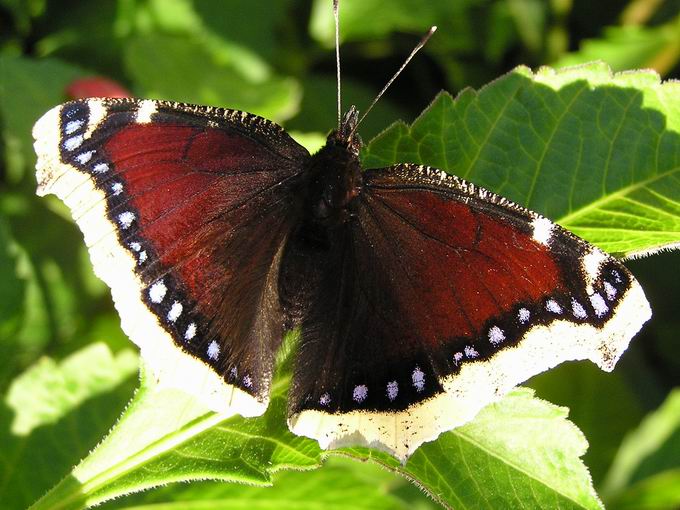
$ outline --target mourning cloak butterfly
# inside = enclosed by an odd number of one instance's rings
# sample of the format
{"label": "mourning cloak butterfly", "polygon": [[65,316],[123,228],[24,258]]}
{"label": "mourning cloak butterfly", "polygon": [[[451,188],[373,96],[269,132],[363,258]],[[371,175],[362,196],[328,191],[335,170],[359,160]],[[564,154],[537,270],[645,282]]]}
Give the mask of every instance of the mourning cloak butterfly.
{"label": "mourning cloak butterfly", "polygon": [[357,113],[352,108],[318,153],[312,156],[277,124],[245,112],[162,101],[125,99],[90,99],[70,102],[50,110],[35,125],[38,195],[55,194],[68,205],[84,235],[96,274],[109,285],[124,328],[161,381],[184,388],[215,410],[254,417],[267,409],[275,355],[285,329],[299,327],[301,332],[289,396],[289,426],[293,432],[317,439],[323,448],[362,443],[384,449],[404,460],[422,443],[472,419],[476,413],[523,381],[566,360],[589,359],[609,371],[651,313],[640,285],[621,263],[547,219],[471,183],[429,167],[407,164],[362,171],[359,159],[360,140],[354,135]]}

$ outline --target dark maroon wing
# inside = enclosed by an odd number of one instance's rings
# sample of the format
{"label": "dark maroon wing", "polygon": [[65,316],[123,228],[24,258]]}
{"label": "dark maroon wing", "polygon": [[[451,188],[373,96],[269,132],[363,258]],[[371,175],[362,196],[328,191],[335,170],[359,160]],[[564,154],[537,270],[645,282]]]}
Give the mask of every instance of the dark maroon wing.
{"label": "dark maroon wing", "polygon": [[[360,443],[382,447],[403,460],[423,442],[472,419],[480,409],[531,376],[567,360],[588,358],[610,371],[632,337],[650,316],[649,306],[637,282],[621,263],[546,219],[470,183],[426,167],[401,165],[363,173],[364,186],[351,222],[334,234],[325,246],[310,252],[308,233],[296,232],[287,251],[307,253],[308,260],[296,272],[308,271],[307,279],[315,286],[293,289],[302,298],[302,337],[292,389],[290,426],[294,432],[318,439],[324,447]],[[284,269],[294,258],[285,253]]]}
{"label": "dark maroon wing", "polygon": [[38,194],[53,193],[66,202],[84,234],[96,273],[110,286],[126,332],[142,348],[142,354],[162,381],[196,394],[213,409],[258,415],[266,407],[274,354],[283,333],[276,286],[281,247],[297,215],[298,207],[293,189],[309,154],[277,125],[248,113],[160,101],[92,99],[67,103],[48,112],[34,127],[38,157]]}

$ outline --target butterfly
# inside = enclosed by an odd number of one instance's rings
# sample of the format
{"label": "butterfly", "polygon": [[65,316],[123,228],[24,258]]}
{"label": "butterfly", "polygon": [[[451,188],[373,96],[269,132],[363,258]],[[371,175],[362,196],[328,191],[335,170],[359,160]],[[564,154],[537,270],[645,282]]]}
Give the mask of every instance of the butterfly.
{"label": "butterfly", "polygon": [[356,110],[352,107],[318,153],[312,155],[275,123],[246,112],[164,101],[127,99],[82,99],[59,105],[45,114],[34,126],[38,195],[54,194],[67,204],[85,239],[96,274],[109,286],[125,332],[137,345],[158,379],[189,392],[213,410],[250,416],[262,415],[268,405],[276,355],[286,329],[300,329],[289,396],[289,428],[295,433],[316,439],[323,448],[362,444],[380,448],[405,461],[422,443],[471,420],[484,407],[530,377],[567,360],[589,359],[609,371],[652,312],[638,282],[620,262],[544,217],[472,183],[430,167],[404,163],[384,168],[362,169]]}

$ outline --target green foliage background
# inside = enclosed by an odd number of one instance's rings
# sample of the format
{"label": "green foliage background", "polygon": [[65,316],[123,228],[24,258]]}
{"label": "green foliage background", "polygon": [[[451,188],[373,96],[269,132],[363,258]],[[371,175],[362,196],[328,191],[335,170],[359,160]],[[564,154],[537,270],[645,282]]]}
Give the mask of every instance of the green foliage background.
{"label": "green foliage background", "polygon": [[[65,86],[78,77],[100,75],[117,80],[137,96],[172,99],[248,110],[282,123],[309,147],[317,146],[336,121],[331,1],[112,0],[103,2],[52,0],[0,0],[0,363],[0,508],[26,508],[62,479],[106,436],[139,384],[137,352],[120,331],[107,288],[93,277],[80,234],[60,202],[35,198],[31,126],[45,110],[65,100]],[[610,78],[604,66],[589,66],[570,78],[568,74],[535,76],[522,69],[479,92],[465,91],[455,103],[442,95],[413,127],[409,125],[443,88],[455,96],[466,87],[478,89],[519,65],[560,67],[601,59],[616,71],[654,67],[666,80],[680,75],[680,2],[671,0],[593,1],[577,0],[342,0],[343,101],[364,109],[428,26],[437,24],[440,30],[361,125],[361,135],[368,141],[399,120],[365,149],[364,161],[375,166],[398,159],[437,165],[525,203],[620,256],[680,241],[679,88],[661,88],[650,74]],[[211,481],[171,485],[105,503],[107,508],[320,508],[431,508],[437,503],[462,508],[530,507],[565,492],[555,480],[542,462],[528,477],[518,474],[530,463],[509,468],[515,452],[498,424],[512,424],[520,437],[535,437],[537,453],[567,437],[557,467],[571,466],[573,479],[587,482],[580,496],[551,503],[562,508],[598,506],[577,459],[586,446],[558,409],[540,402],[521,390],[464,429],[422,449],[404,469],[382,455],[356,449],[326,459],[322,468],[306,472],[285,471],[286,467],[312,470],[324,462],[314,443],[289,437],[283,425],[285,370],[280,391],[265,419],[222,423],[187,404],[181,417],[172,417],[190,439],[179,448],[125,459],[126,473],[114,473],[102,451],[125,449],[119,438],[104,444],[74,475],[87,473],[89,483],[69,493],[85,495],[68,503],[63,498],[74,478],[67,478],[42,508],[77,507],[161,483],[206,477],[274,486],[269,488]],[[567,364],[529,381],[539,397],[569,408],[569,419],[581,429],[591,445],[584,457],[598,492],[609,508],[677,508],[680,504],[680,398],[680,337],[678,254],[666,253],[627,263],[643,285],[655,314],[612,374],[603,374],[589,363]],[[537,165],[531,192],[527,187],[532,166],[511,154],[516,144],[501,135],[513,132],[522,146],[534,126],[538,138],[527,144],[541,149],[541,127],[558,125],[535,114],[531,104],[566,105],[554,115],[575,112],[567,88],[552,92],[558,81],[586,90],[580,119],[597,104],[596,121],[656,139],[662,157],[647,165],[635,160],[637,148],[611,141],[612,176],[644,170],[673,182],[652,180],[634,193],[618,194],[587,186],[565,194],[555,174],[577,175],[577,169]],[[135,420],[144,424],[169,416],[162,402],[182,397],[160,393],[145,380],[117,430],[139,432]],[[630,105],[661,111],[676,137],[659,127],[660,116],[633,116]],[[576,145],[578,126],[566,123],[557,136]],[[498,131],[484,123],[496,113],[506,126]],[[617,232],[613,225],[646,233],[636,237]],[[507,175],[511,166],[501,164],[506,156],[520,174]],[[531,427],[545,419],[545,435]],[[426,496],[407,480],[415,480],[431,497]]]}

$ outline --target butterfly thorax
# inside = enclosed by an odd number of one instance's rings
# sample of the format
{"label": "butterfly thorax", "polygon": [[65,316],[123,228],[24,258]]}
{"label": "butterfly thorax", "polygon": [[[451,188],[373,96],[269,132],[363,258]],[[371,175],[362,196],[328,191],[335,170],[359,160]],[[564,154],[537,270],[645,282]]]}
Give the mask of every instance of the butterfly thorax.
{"label": "butterfly thorax", "polygon": [[353,130],[356,125],[357,112],[353,107],[345,116],[339,130],[331,132],[324,147],[311,158],[309,164],[309,172],[310,178],[307,196],[307,212],[315,223],[328,227],[338,226],[348,221],[352,214],[353,201],[360,194],[362,185],[361,170],[359,155],[361,140],[357,135],[353,134]]}

